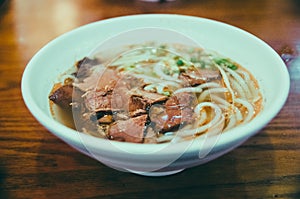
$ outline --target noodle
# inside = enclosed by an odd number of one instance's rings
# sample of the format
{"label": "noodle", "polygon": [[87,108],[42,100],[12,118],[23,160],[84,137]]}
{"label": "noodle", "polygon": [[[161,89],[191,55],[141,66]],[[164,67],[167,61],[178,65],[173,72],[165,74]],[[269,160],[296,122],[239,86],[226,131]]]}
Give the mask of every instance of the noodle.
{"label": "noodle", "polygon": [[180,136],[188,136],[204,132],[205,131],[210,128],[211,128],[219,122],[222,118],[222,112],[220,108],[213,103],[207,102],[203,102],[199,104],[198,104],[196,108],[195,109],[196,114],[199,114],[200,110],[204,108],[205,107],[210,107],[214,110],[214,114],[215,114],[213,119],[206,124],[201,126],[194,129],[186,130],[182,130],[177,134]]}
{"label": "noodle", "polygon": [[230,69],[226,68],[224,68],[224,70],[234,77],[234,78],[241,87],[242,89],[240,90],[243,90],[247,99],[250,99],[251,93],[247,85],[246,81],[241,78],[243,77],[240,77],[237,73]]}
{"label": "noodle", "polygon": [[244,119],[243,117],[243,123],[249,122],[253,117],[255,113],[253,106],[251,104],[245,100],[240,99],[236,99],[236,102],[241,104],[245,107],[247,108],[247,115]]}
{"label": "noodle", "polygon": [[206,101],[204,100],[208,98],[206,97],[211,95],[209,94],[218,93],[223,93],[228,92],[228,89],[226,88],[210,88],[212,89],[208,89],[202,92],[200,95],[198,99],[200,101]]}
{"label": "noodle", "polygon": [[159,76],[161,79],[165,80],[178,82],[180,83],[181,81],[177,79],[176,75],[173,75],[176,77],[169,76],[171,75],[166,75],[163,71],[164,64],[162,62],[158,62],[160,63],[155,64],[154,69],[154,71],[158,77]]}
{"label": "noodle", "polygon": [[218,65],[216,63],[216,67],[220,70],[223,80],[231,95],[232,99],[233,102],[235,97],[233,89],[231,87],[229,79],[227,75],[223,69]]}

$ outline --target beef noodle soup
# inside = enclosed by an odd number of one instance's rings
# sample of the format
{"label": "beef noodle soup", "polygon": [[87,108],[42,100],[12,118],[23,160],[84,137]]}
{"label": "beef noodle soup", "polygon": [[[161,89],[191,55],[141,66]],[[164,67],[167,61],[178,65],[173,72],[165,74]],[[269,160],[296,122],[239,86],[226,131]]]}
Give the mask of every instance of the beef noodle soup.
{"label": "beef noodle soup", "polygon": [[78,131],[99,137],[118,141],[138,143],[160,143],[172,141],[177,142],[206,134],[214,135],[225,132],[230,129],[248,122],[256,116],[262,107],[262,97],[256,80],[245,68],[230,59],[204,49],[178,45],[163,45],[151,46],[150,45],[130,46],[127,51],[110,61],[104,61],[96,56],[92,58],[86,57],[76,63],[72,72],[67,72],[69,76],[65,79],[64,83],[55,85],[49,96],[52,109],[58,107],[74,121],[72,127]]}

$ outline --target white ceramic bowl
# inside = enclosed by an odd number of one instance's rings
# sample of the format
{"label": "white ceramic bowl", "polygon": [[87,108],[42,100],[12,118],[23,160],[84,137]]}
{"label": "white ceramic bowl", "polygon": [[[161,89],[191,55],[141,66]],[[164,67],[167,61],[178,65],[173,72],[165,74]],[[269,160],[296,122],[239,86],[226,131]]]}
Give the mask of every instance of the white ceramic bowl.
{"label": "white ceramic bowl", "polygon": [[[151,14],[147,15],[137,15],[108,19],[82,26],[55,39],[42,48],[29,62],[24,72],[22,80],[22,92],[25,103],[35,118],[52,133],[79,151],[113,168],[123,171],[127,171],[144,175],[159,176],[172,174],[187,168],[202,164],[212,160],[232,150],[240,145],[250,137],[254,135],[271,121],[281,109],[285,102],[289,91],[289,76],[285,64],[273,49],[264,42],[251,34],[233,26],[207,19],[195,17],[178,15]],[[80,133],[65,126],[53,119],[49,107],[48,96],[53,85],[61,74],[71,67],[74,63],[90,53],[97,45],[112,36],[122,32],[145,27],[163,28],[177,31],[196,41],[203,47],[217,52],[238,62],[250,71],[258,80],[264,99],[263,110],[249,123],[241,125],[218,136],[214,136],[205,139],[199,138],[191,141],[174,144],[144,144],[124,143],[97,138]]]}

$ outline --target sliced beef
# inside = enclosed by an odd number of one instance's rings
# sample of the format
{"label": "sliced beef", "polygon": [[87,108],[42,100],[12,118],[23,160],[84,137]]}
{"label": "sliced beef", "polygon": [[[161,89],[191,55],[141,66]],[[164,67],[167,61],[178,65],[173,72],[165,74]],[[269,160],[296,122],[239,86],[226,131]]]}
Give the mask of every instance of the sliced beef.
{"label": "sliced beef", "polygon": [[92,72],[92,74],[82,80],[77,78],[74,83],[74,86],[78,88],[83,91],[98,90],[104,91],[108,91],[113,90],[120,78],[117,73],[113,70],[109,69],[107,69],[103,66],[100,66]]}
{"label": "sliced beef", "polygon": [[89,110],[94,112],[103,111],[115,111],[113,110],[112,110],[111,101],[112,97],[111,93],[103,91],[90,91],[92,92],[87,92],[84,97],[84,101],[86,106],[88,109]]}
{"label": "sliced beef", "polygon": [[222,78],[220,73],[218,70],[204,69],[200,69],[196,70],[188,70],[180,74],[179,78],[185,81],[185,86],[193,86],[198,85],[203,83],[208,82],[215,80],[219,80]]}
{"label": "sliced beef", "polygon": [[166,107],[164,105],[158,104],[152,105],[149,111],[149,115],[151,122],[154,127],[155,131],[162,132],[166,131],[169,129],[168,126],[169,116],[166,111]]}
{"label": "sliced beef", "polygon": [[112,90],[115,88],[121,87],[125,87],[130,90],[130,89],[143,86],[144,84],[142,80],[133,76],[129,74],[122,74],[118,73],[115,69],[111,68],[108,68],[103,65],[99,65],[92,69],[93,70],[91,75],[82,80],[77,81],[75,82],[75,86],[85,91],[92,90],[105,90],[107,91]]}
{"label": "sliced beef", "polygon": [[163,133],[164,132],[177,129],[182,124],[187,123],[191,123],[193,120],[194,115],[193,110],[192,108],[188,107],[180,109],[172,108],[167,108],[164,106],[160,106],[154,105],[151,109],[150,115],[150,120],[155,123],[155,130]]}
{"label": "sliced beef", "polygon": [[197,102],[196,95],[194,93],[182,92],[180,93],[178,93],[169,98],[166,102],[165,105],[167,108],[168,109],[177,108],[181,109],[183,108],[190,107],[194,106]]}
{"label": "sliced beef", "polygon": [[168,97],[164,95],[156,93],[150,92],[144,90],[139,88],[135,88],[130,91],[130,95],[133,96],[141,98],[145,103],[150,105],[155,103],[165,101]]}
{"label": "sliced beef", "polygon": [[103,89],[101,90],[93,91],[86,93],[85,98],[84,96],[86,105],[89,110],[98,112],[99,111],[123,111],[127,112],[130,116],[138,115],[143,112],[145,113],[149,106],[154,103],[163,101],[167,99],[167,97],[161,94],[151,93],[138,88],[135,88],[130,90],[124,85],[119,85],[121,86],[116,86],[113,90],[109,91]]}
{"label": "sliced beef", "polygon": [[168,98],[167,96],[155,93],[153,93],[137,88],[129,91],[128,95],[130,96],[129,105],[129,110],[130,112],[134,112],[141,109],[146,110],[153,104],[156,103],[164,101]]}
{"label": "sliced beef", "polygon": [[155,129],[161,132],[165,132],[177,128],[182,124],[186,123],[190,123],[193,121],[194,117],[194,113],[193,109],[196,104],[197,100],[195,95],[190,93],[178,93],[178,94],[171,97],[166,101],[165,105],[155,105],[150,108],[149,115],[151,122],[155,122]]}
{"label": "sliced beef", "polygon": [[108,133],[110,139],[115,140],[129,142],[137,143],[141,143],[143,142],[145,127],[147,120],[147,115],[145,114],[140,116],[131,118],[127,120],[119,120],[113,123],[110,127]]}
{"label": "sliced beef", "polygon": [[77,70],[76,75],[75,73],[76,78],[82,79],[87,77],[91,75],[91,73],[90,69],[94,66],[99,64],[100,62],[96,59],[91,59],[87,57],[85,57],[79,61],[75,64],[77,68]]}
{"label": "sliced beef", "polygon": [[52,93],[49,97],[49,99],[62,108],[66,109],[71,107],[73,91],[73,86],[71,85],[64,85],[60,87],[53,92]]}
{"label": "sliced beef", "polygon": [[129,90],[124,86],[119,86],[121,87],[117,87],[110,89],[106,89],[104,88],[99,90],[91,91],[87,92],[84,97],[84,100],[87,108],[91,111],[96,111],[94,112],[103,111],[120,111],[131,112],[144,107],[144,106],[140,100],[137,100],[133,98],[129,95]]}
{"label": "sliced beef", "polygon": [[132,110],[129,114],[129,117],[134,117],[139,116],[143,114],[146,114],[147,112],[147,110],[143,109],[137,109],[133,111]]}
{"label": "sliced beef", "polygon": [[147,106],[148,105],[149,105],[145,99],[144,101],[144,98],[137,96],[131,96],[129,97],[128,106],[129,112],[135,112],[137,110],[146,110]]}
{"label": "sliced beef", "polygon": [[138,78],[134,76],[129,74],[130,73],[127,73],[120,75],[121,82],[120,80],[119,84],[126,86],[129,90],[131,89],[138,88],[142,88],[145,84],[144,80],[140,78]]}
{"label": "sliced beef", "polygon": [[97,90],[101,90],[102,89],[106,91],[110,91],[114,89],[117,85],[121,78],[120,77],[116,71],[111,69],[106,69],[106,68],[102,70],[104,71],[100,71],[98,75],[98,79],[95,81],[96,80],[91,80],[95,83],[96,81],[96,86],[95,84],[93,88],[97,87],[96,88]]}
{"label": "sliced beef", "polygon": [[86,68],[90,68],[95,65],[99,64],[99,60],[95,59],[92,59],[88,57],[84,57],[84,58],[80,60],[75,64],[78,69]]}

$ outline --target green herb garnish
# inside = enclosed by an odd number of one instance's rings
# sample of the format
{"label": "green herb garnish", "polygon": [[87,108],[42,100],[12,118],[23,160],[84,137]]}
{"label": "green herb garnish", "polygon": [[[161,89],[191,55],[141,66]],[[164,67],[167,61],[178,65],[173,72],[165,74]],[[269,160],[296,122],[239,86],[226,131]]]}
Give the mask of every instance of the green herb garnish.
{"label": "green herb garnish", "polygon": [[238,68],[238,66],[233,63],[229,60],[224,58],[220,58],[218,59],[214,59],[214,62],[219,65],[223,65],[233,70],[237,70]]}
{"label": "green herb garnish", "polygon": [[180,59],[178,59],[176,63],[178,66],[183,66],[184,64],[184,62]]}

